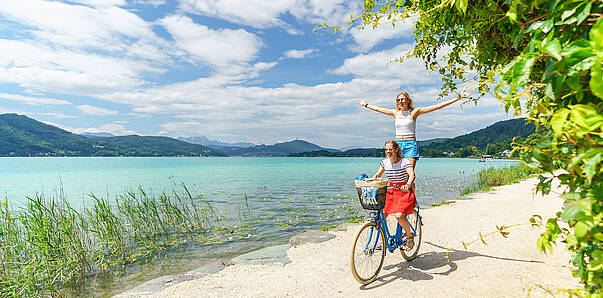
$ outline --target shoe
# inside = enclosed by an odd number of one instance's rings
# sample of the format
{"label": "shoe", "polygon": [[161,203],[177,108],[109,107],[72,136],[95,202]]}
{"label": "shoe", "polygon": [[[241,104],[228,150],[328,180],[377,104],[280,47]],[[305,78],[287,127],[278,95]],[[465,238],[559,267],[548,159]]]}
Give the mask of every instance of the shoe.
{"label": "shoe", "polygon": [[414,247],[414,236],[412,237],[407,238],[407,241],[405,245],[404,244],[404,249],[407,251],[409,251],[413,249]]}
{"label": "shoe", "polygon": [[379,251],[383,249],[382,246],[382,244],[380,243],[378,243],[375,248],[375,251]]}

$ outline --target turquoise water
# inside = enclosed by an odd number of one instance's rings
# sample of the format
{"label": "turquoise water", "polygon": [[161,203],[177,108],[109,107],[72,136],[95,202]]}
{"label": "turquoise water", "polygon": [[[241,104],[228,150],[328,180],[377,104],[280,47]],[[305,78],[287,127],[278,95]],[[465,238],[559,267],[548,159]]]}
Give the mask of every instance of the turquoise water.
{"label": "turquoise water", "polygon": [[[129,157],[107,158],[0,158],[0,197],[6,197],[14,209],[26,203],[26,197],[40,194],[46,197],[57,197],[62,195],[76,208],[83,208],[93,200],[87,195],[92,192],[97,196],[113,198],[118,195],[139,187],[154,194],[181,189],[183,183],[195,195],[202,195],[211,202],[225,219],[224,224],[232,226],[246,226],[250,237],[242,239],[224,239],[219,243],[212,244],[191,242],[186,248],[174,251],[150,264],[140,264],[116,275],[96,279],[89,294],[98,295],[114,294],[126,287],[163,275],[188,271],[207,263],[218,260],[228,261],[231,257],[266,246],[284,243],[293,235],[306,230],[336,225],[361,212],[352,179],[362,173],[372,176],[378,168],[380,158],[139,158]],[[512,161],[493,161],[481,163],[473,159],[434,159],[424,158],[419,161],[416,170],[417,199],[422,207],[429,207],[433,203],[456,198],[460,190],[474,182],[476,172],[485,167],[511,165]]]}
{"label": "turquoise water", "polygon": [[[128,157],[106,158],[90,158],[86,157],[72,158],[0,158],[0,196],[7,197],[12,204],[17,206],[23,203],[26,196],[41,194],[48,197],[57,196],[62,192],[73,206],[81,206],[90,200],[87,193],[93,193],[99,196],[114,196],[127,190],[139,187],[156,192],[173,189],[174,185],[184,184],[209,198],[219,200],[229,200],[246,194],[251,197],[268,195],[299,196],[332,195],[336,194],[353,195],[352,179],[361,173],[374,174],[381,159],[375,158],[161,158],[144,158]],[[434,159],[424,158],[419,161],[417,168],[417,184],[420,202],[430,203],[456,197],[460,188],[473,181],[471,175],[483,167],[492,166],[509,165],[511,161],[496,161],[481,163],[471,159]]]}

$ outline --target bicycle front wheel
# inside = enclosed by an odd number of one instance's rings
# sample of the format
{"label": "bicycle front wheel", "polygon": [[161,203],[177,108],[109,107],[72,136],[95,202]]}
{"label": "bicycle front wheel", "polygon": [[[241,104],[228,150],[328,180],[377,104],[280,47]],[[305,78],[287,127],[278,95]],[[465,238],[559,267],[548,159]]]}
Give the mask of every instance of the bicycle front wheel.
{"label": "bicycle front wheel", "polygon": [[415,259],[418,254],[421,243],[422,233],[422,226],[421,221],[419,215],[416,210],[411,214],[407,215],[407,219],[410,225],[410,227],[414,235],[414,245],[412,249],[408,251],[403,248],[400,250],[402,255],[405,260],[410,261]]}
{"label": "bicycle front wheel", "polygon": [[387,247],[385,245],[385,240],[383,232],[375,222],[367,222],[361,226],[355,237],[351,253],[351,266],[352,272],[356,280],[362,284],[368,284],[374,281],[382,268]]}

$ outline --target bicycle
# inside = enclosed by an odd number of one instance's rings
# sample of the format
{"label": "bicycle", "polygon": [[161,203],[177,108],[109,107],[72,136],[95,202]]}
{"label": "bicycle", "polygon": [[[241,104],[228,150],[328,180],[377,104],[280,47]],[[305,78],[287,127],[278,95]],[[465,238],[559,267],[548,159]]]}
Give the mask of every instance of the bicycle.
{"label": "bicycle", "polygon": [[[368,284],[372,282],[376,279],[382,268],[386,253],[386,248],[391,254],[395,249],[399,248],[402,256],[405,260],[410,261],[416,258],[421,244],[422,232],[422,220],[420,214],[420,208],[417,201],[412,214],[405,215],[409,223],[414,236],[414,245],[412,249],[407,252],[403,247],[408,240],[405,232],[402,232],[402,227],[396,221],[396,233],[391,235],[387,226],[386,219],[382,210],[385,199],[385,193],[381,191],[373,192],[363,189],[358,191],[363,208],[371,210],[369,220],[361,226],[354,239],[351,255],[351,266],[353,275],[358,282],[362,284]],[[376,198],[370,198],[370,194],[377,193]],[[377,204],[374,204],[376,199],[378,199]],[[382,193],[382,199],[378,196]],[[367,205],[367,201],[371,203]]]}

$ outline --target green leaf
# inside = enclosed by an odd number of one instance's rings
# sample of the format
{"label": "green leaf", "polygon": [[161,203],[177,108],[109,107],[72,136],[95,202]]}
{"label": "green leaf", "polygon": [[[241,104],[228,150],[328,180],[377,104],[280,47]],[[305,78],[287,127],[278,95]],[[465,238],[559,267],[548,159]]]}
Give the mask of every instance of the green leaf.
{"label": "green leaf", "polygon": [[572,8],[574,9],[569,9],[564,11],[561,16],[561,20],[563,21],[567,19],[567,18],[571,16],[576,12],[577,6],[575,7]]}
{"label": "green leaf", "polygon": [[593,26],[590,31],[589,33],[589,37],[591,45],[591,46],[597,53],[598,57],[603,57],[603,18],[600,18]]}
{"label": "green leaf", "polygon": [[576,218],[580,213],[584,213],[584,209],[580,206],[577,204],[571,204],[564,208],[564,210],[562,215],[560,218],[565,221],[568,221]]}
{"label": "green leaf", "polygon": [[574,235],[579,239],[583,238],[586,236],[589,226],[582,222],[577,222],[575,226],[574,227]]}
{"label": "green leaf", "polygon": [[577,11],[576,15],[577,25],[580,25],[589,15],[591,11],[592,4],[590,2],[586,2],[584,5],[580,5],[580,7]]}
{"label": "green leaf", "polygon": [[464,14],[465,14],[468,6],[468,0],[456,0],[455,2],[455,6],[458,11],[463,13]]}
{"label": "green leaf", "polygon": [[598,58],[595,62],[591,68],[591,78],[589,84],[592,93],[598,97],[602,99],[603,99],[603,68],[602,66],[603,62],[603,58]]}
{"label": "green leaf", "polygon": [[517,18],[517,3],[513,3],[505,15],[510,18],[508,19],[512,22],[516,22]]}
{"label": "green leaf", "polygon": [[550,122],[551,129],[557,134],[561,132],[567,120],[570,111],[567,109],[563,109],[555,113]]}
{"label": "green leaf", "polygon": [[562,49],[562,55],[569,55],[576,51],[583,50],[584,48],[588,48],[591,47],[591,43],[589,40],[583,39],[578,39]]}
{"label": "green leaf", "polygon": [[558,39],[553,39],[553,40],[544,44],[543,43],[543,48],[544,52],[549,54],[559,61],[562,59],[561,52],[561,45]]}
{"label": "green leaf", "polygon": [[565,58],[568,71],[567,75],[570,76],[584,70],[590,69],[598,58],[592,52],[592,50],[589,46],[588,48],[584,48],[573,52]]}

